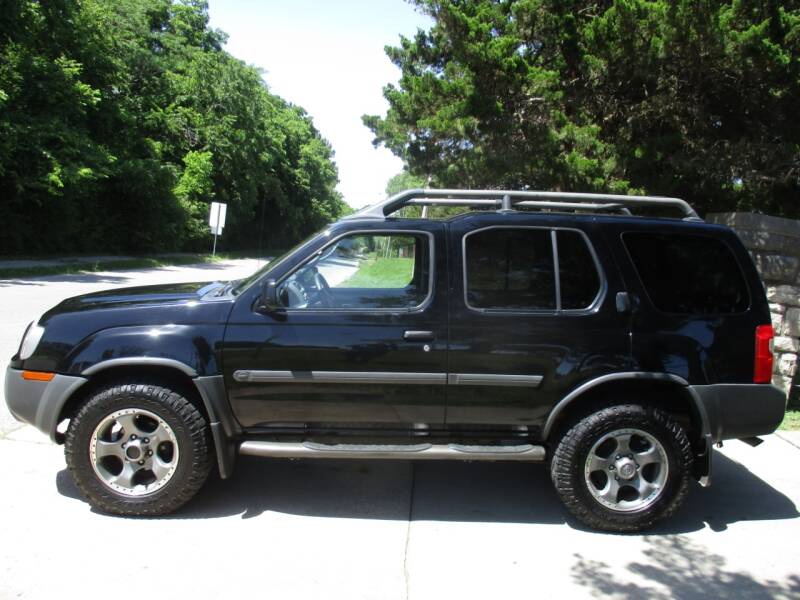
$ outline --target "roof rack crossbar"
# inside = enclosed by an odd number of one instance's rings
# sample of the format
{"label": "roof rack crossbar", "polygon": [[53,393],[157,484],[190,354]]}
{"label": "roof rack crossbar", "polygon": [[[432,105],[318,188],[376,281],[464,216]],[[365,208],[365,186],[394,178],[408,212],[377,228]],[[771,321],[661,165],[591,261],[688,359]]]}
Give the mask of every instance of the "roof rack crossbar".
{"label": "roof rack crossbar", "polygon": [[[630,215],[630,211],[620,203],[593,203],[542,201],[535,201],[525,200],[516,202],[513,206],[518,206],[547,209],[585,210],[595,212],[619,212]],[[463,199],[414,198],[406,202],[403,206],[455,206],[496,207],[503,209],[504,199]]]}
{"label": "roof rack crossbar", "polygon": [[521,201],[514,204],[517,206],[530,207],[548,209],[556,209],[585,210],[595,212],[619,212],[627,215],[631,215],[630,210],[621,203],[599,203],[561,202],[539,201]]}
{"label": "roof rack crossbar", "polygon": [[546,209],[554,209],[585,210],[603,212],[616,210],[631,215],[629,208],[669,208],[678,211],[686,220],[701,220],[693,208],[684,200],[677,198],[650,196],[633,196],[613,194],[536,191],[431,189],[411,189],[399,193],[375,205],[367,207],[354,214],[349,218],[370,218],[383,219],[404,206],[419,205],[498,206],[507,211],[515,205]]}
{"label": "roof rack crossbar", "polygon": [[501,201],[496,199],[484,199],[474,198],[459,200],[461,199],[443,198],[429,198],[414,198],[404,203],[404,206],[416,205],[419,206],[500,206]]}

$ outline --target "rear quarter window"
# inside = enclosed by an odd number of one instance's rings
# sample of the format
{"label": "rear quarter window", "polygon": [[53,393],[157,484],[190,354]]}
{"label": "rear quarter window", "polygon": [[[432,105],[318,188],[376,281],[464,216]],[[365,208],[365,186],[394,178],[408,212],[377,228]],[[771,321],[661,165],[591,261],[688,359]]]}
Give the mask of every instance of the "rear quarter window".
{"label": "rear quarter window", "polygon": [[651,303],[662,312],[681,314],[732,314],[746,311],[750,303],[748,288],[739,265],[731,249],[721,240],[702,235],[628,232],[622,235],[622,239]]}

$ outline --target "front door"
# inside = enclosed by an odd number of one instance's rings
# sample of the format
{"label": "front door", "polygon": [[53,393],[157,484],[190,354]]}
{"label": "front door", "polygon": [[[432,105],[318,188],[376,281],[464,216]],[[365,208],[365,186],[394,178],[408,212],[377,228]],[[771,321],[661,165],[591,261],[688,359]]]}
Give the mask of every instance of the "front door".
{"label": "front door", "polygon": [[224,355],[225,380],[233,410],[243,427],[309,427],[313,428],[440,427],[444,420],[447,342],[447,306],[444,226],[437,222],[381,223],[379,227],[333,234],[330,240],[310,251],[312,255],[279,276],[277,286],[280,310],[262,313],[246,298],[235,304],[226,333]]}

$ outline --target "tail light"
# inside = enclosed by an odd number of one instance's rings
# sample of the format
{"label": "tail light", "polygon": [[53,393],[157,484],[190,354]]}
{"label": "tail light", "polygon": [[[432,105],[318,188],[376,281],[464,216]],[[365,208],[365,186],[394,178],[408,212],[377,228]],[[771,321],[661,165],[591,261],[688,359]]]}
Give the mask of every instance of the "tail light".
{"label": "tail light", "polygon": [[755,349],[754,372],[753,379],[754,383],[771,383],[773,367],[773,356],[772,349],[774,333],[772,325],[761,325],[756,327],[755,340]]}

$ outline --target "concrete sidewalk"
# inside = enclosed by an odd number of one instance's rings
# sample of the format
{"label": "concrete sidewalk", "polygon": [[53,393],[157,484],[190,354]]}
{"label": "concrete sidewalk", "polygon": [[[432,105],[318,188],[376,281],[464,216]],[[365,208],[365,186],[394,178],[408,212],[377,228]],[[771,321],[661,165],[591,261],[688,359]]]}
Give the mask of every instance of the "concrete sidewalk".
{"label": "concrete sidewalk", "polygon": [[715,458],[715,484],[709,489],[693,486],[688,502],[677,516],[649,535],[609,535],[586,531],[566,517],[542,465],[387,461],[299,461],[243,458],[232,481],[211,480],[195,499],[175,516],[156,519],[116,518],[94,513],[81,497],[65,467],[61,449],[27,426],[0,442],[0,464],[5,465],[0,510],[0,598],[99,598],[120,593],[150,599],[165,598],[388,599],[602,598],[627,599],[800,598],[799,555],[800,449],[773,435],[756,450],[738,442],[727,443]]}

